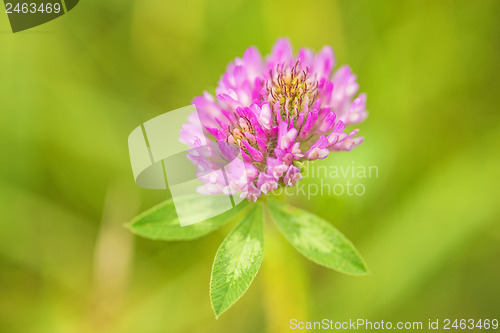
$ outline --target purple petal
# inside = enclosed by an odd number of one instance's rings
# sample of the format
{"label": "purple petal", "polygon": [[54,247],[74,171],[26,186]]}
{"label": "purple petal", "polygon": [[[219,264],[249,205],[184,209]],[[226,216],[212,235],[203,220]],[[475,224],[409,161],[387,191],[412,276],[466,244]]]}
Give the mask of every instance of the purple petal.
{"label": "purple petal", "polygon": [[252,46],[245,51],[243,55],[243,60],[247,69],[248,79],[251,81],[253,81],[263,72],[264,68],[261,56],[257,48]]}
{"label": "purple petal", "polygon": [[271,69],[275,67],[278,64],[284,63],[288,65],[292,64],[293,57],[293,53],[291,44],[289,40],[285,38],[282,38],[277,40],[273,47],[272,53],[269,60],[268,64],[268,68]]}
{"label": "purple petal", "polygon": [[251,146],[246,140],[242,140],[242,142],[245,147],[252,158],[256,161],[262,162],[264,161],[264,157],[262,153],[258,150]]}
{"label": "purple petal", "polygon": [[289,186],[291,187],[295,185],[298,181],[302,179],[302,176],[299,169],[296,167],[292,165],[291,165],[286,173],[285,177],[284,178],[284,183]]}
{"label": "purple petal", "polygon": [[266,143],[259,137],[256,138],[257,144],[259,148],[263,153],[267,153],[268,151]]}
{"label": "purple petal", "polygon": [[265,194],[269,193],[275,189],[277,189],[278,185],[277,179],[276,179],[272,176],[261,172],[259,175],[257,182],[257,187]]}
{"label": "purple petal", "polygon": [[334,127],[335,126],[336,114],[333,112],[329,112],[321,123],[318,130],[319,132],[324,133],[331,131]]}
{"label": "purple petal", "polygon": [[292,128],[286,133],[285,134],[278,137],[278,146],[282,149],[287,149],[294,141],[297,136],[297,130],[294,128]]}
{"label": "purple petal", "polygon": [[314,58],[314,53],[311,49],[305,48],[301,48],[298,53],[297,55],[297,59],[299,62],[300,67],[304,70],[308,67],[312,70]]}
{"label": "purple petal", "polygon": [[316,56],[314,62],[314,66],[313,71],[317,74],[319,78],[323,78],[328,79],[330,76],[335,63],[335,60],[333,51],[330,46],[325,46]]}

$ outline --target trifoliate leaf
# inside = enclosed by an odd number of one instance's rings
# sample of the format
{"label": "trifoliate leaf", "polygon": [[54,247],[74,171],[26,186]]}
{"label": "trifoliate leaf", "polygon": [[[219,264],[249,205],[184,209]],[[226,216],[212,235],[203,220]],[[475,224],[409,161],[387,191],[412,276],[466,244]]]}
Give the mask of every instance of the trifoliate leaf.
{"label": "trifoliate leaf", "polygon": [[302,254],[309,259],[319,264],[338,271],[344,273],[356,275],[362,275],[367,273],[367,269],[363,260],[355,248],[350,241],[327,221],[307,211],[284,204],[273,200],[269,200],[268,205],[271,215],[278,228],[287,240]]}
{"label": "trifoliate leaf", "polygon": [[[180,240],[190,240],[201,237],[217,229],[229,221],[247,205],[247,202],[243,202],[230,210],[204,221],[187,226],[181,227],[172,198],[158,205],[151,208],[138,216],[128,224],[129,229],[136,234],[146,238],[157,240],[175,241]],[[193,207],[194,211],[200,207]]]}
{"label": "trifoliate leaf", "polygon": [[217,317],[233,305],[246,291],[259,270],[263,257],[264,246],[263,231],[263,213],[261,204],[256,204],[251,210],[223,241],[216,254],[213,266],[210,287],[210,296],[213,309]]}

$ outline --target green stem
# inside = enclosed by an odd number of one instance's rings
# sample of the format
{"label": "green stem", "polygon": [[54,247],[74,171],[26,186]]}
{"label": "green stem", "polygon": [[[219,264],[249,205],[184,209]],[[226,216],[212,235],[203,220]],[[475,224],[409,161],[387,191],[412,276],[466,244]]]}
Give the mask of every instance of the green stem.
{"label": "green stem", "polygon": [[264,222],[265,226],[265,253],[261,271],[264,305],[266,309],[267,321],[267,331],[272,333],[289,332],[290,319],[305,320],[307,313],[307,277],[302,265],[298,258],[296,251],[289,245],[274,225],[271,218],[265,203],[265,218]]}

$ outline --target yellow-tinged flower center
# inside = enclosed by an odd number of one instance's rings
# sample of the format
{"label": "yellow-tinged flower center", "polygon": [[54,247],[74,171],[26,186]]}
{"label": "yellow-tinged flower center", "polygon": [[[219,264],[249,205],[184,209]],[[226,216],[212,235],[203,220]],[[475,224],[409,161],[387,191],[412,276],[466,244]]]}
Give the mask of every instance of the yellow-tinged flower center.
{"label": "yellow-tinged flower center", "polygon": [[308,68],[304,70],[298,68],[299,62],[297,61],[293,67],[284,68],[284,64],[277,65],[275,70],[270,70],[270,78],[266,83],[265,87],[267,91],[267,100],[272,108],[279,100],[281,107],[281,111],[284,116],[288,113],[295,116],[304,110],[304,106],[312,106],[318,95],[318,83],[316,79],[310,76]]}

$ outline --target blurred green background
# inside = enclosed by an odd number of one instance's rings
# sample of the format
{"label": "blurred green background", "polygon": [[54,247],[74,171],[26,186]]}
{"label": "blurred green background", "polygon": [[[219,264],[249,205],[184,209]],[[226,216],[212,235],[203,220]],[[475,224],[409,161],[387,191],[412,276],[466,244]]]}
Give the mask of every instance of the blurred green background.
{"label": "blurred green background", "polygon": [[[26,32],[11,34],[6,14],[0,14],[0,332],[124,332],[287,332],[290,319],[317,321],[326,318],[337,320],[364,318],[374,321],[424,321],[439,318],[500,318],[500,208],[499,201],[500,92],[500,1],[203,1],[122,1],[81,2],[70,14]],[[358,76],[361,90],[368,94],[369,118],[359,126],[366,143],[349,153],[338,153],[320,165],[375,165],[380,177],[363,180],[367,193],[362,197],[328,196],[313,199],[293,198],[289,200],[326,218],[351,239],[365,258],[373,275],[366,277],[349,277],[316,265],[303,258],[269,226],[263,267],[244,298],[216,321],[211,310],[208,291],[211,265],[216,251],[232,224],[198,241],[161,243],[135,237],[122,225],[139,212],[169,197],[168,192],[138,189],[134,184],[128,157],[127,136],[139,124],[169,110],[184,106],[204,90],[213,91],[227,64],[252,44],[267,54],[276,38],[289,37],[296,50],[303,45],[318,50],[325,44],[333,46],[339,64],[349,64]]]}

